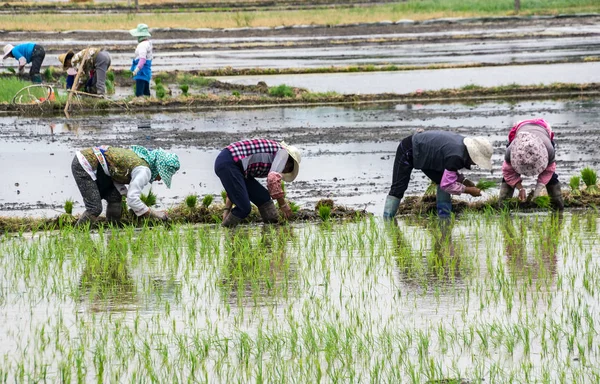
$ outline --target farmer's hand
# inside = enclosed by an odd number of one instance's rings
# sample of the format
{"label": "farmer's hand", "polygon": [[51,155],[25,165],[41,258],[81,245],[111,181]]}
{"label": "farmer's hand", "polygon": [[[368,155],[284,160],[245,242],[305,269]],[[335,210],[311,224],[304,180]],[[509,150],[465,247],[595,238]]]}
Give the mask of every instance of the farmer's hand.
{"label": "farmer's hand", "polygon": [[527,194],[525,188],[520,188],[519,191],[518,197],[521,202],[525,202],[527,199]]}
{"label": "farmer's hand", "polygon": [[537,197],[541,196],[541,194],[545,188],[545,185],[542,183],[537,183],[534,191],[533,198],[537,198]]}
{"label": "farmer's hand", "polygon": [[147,217],[148,217],[155,220],[164,221],[168,221],[169,219],[165,211],[159,211],[151,209],[146,213]]}
{"label": "farmer's hand", "polygon": [[470,180],[465,178],[462,182],[463,185],[467,187],[475,187],[475,183],[474,182]]}
{"label": "farmer's hand", "polygon": [[280,208],[285,218],[288,219],[291,217],[292,217],[293,213],[289,205],[290,204],[284,203],[286,204],[281,205]]}
{"label": "farmer's hand", "polygon": [[134,77],[138,74],[139,70],[140,69],[136,67],[134,71],[132,73],[132,77]]}
{"label": "farmer's hand", "polygon": [[476,197],[481,196],[481,192],[479,188],[473,187],[468,186],[468,187],[465,188],[465,193],[467,193],[474,197]]}

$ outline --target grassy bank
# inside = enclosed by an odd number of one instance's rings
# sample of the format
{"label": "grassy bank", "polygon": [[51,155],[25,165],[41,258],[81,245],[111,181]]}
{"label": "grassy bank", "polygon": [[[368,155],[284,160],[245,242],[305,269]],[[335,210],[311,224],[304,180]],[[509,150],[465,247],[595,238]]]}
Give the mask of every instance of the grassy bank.
{"label": "grassy bank", "polygon": [[[321,9],[278,11],[235,12],[167,13],[161,12],[141,14],[106,13],[100,14],[12,14],[0,15],[0,24],[3,30],[14,31],[59,31],[79,29],[90,30],[130,29],[138,23],[145,23],[154,28],[221,28],[293,25],[306,24],[334,25],[339,24],[405,19],[422,20],[447,17],[469,17],[514,15],[514,0],[489,1],[481,0],[449,0],[445,1],[423,0],[354,8],[338,9],[333,8]],[[600,12],[600,2],[593,0],[522,0],[520,15],[548,15],[577,13]]]}

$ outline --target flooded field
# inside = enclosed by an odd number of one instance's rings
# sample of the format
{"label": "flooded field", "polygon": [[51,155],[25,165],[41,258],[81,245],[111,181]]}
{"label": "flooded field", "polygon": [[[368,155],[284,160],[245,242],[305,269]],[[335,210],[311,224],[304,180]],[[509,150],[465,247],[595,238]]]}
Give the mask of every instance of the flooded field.
{"label": "flooded field", "polygon": [[[600,163],[600,153],[596,149],[600,144],[600,100],[576,100],[564,102],[540,101],[512,103],[456,104],[377,104],[353,107],[273,108],[240,109],[166,114],[140,114],[105,116],[78,116],[69,120],[59,117],[34,118],[18,117],[0,117],[0,161],[5,165],[3,175],[6,187],[0,190],[0,209],[3,215],[58,216],[66,199],[76,199],[75,213],[82,211],[79,193],[71,175],[70,163],[76,149],[102,144],[127,146],[133,144],[167,148],[177,153],[181,159],[182,169],[174,178],[172,190],[159,183],[152,190],[159,195],[159,206],[170,207],[181,202],[187,194],[220,194],[222,187],[213,170],[214,160],[219,150],[231,142],[244,138],[267,137],[288,142],[298,146],[303,152],[302,170],[296,181],[288,186],[289,197],[303,207],[310,208],[321,198],[333,198],[338,202],[380,214],[385,196],[390,186],[394,155],[399,141],[419,129],[440,129],[456,131],[466,135],[483,135],[489,138],[495,148],[493,159],[494,170],[492,174],[475,171],[470,173],[475,179],[482,177],[498,181],[501,177],[500,168],[509,127],[516,121],[537,116],[548,120],[556,131],[558,174],[563,182],[586,166],[597,167]],[[421,172],[414,172],[408,194],[422,194],[430,182]],[[484,193],[487,197],[496,194],[497,189]],[[530,179],[525,184],[532,186],[536,180]]]}
{"label": "flooded field", "polygon": [[300,382],[470,382],[596,382],[599,376],[598,317],[600,250],[597,214],[554,216],[465,216],[450,226],[441,227],[434,221],[417,222],[400,220],[397,226],[386,227],[377,219],[341,224],[241,228],[234,232],[208,226],[109,231],[97,233],[70,231],[3,238],[0,244],[0,319],[4,324],[0,331],[0,370],[5,381],[98,382],[184,381],[217,382],[288,382],[291,376]]}

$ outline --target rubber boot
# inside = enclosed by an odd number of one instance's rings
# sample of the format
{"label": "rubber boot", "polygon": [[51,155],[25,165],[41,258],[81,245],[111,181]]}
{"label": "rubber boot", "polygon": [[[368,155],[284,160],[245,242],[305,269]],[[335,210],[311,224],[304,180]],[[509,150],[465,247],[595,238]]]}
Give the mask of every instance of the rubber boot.
{"label": "rubber boot", "polygon": [[447,192],[443,190],[440,186],[437,186],[436,201],[437,210],[439,218],[443,220],[449,219],[451,215],[452,209],[451,195]]}
{"label": "rubber boot", "polygon": [[110,202],[112,203],[108,203],[106,211],[106,217],[108,222],[114,224],[119,223],[122,215],[122,203],[120,202]]}
{"label": "rubber boot", "polygon": [[551,199],[554,209],[560,211],[564,210],[564,202],[561,190],[560,183],[555,183],[557,184],[550,185],[546,185],[547,192]]}
{"label": "rubber boot", "polygon": [[500,188],[499,196],[498,200],[498,204],[501,204],[504,200],[512,198],[514,193],[514,188],[510,186],[505,182],[502,182]]}
{"label": "rubber boot", "polygon": [[98,217],[91,214],[87,211],[85,211],[80,217],[77,222],[76,221],[75,227],[79,227],[87,225],[89,223],[90,226],[93,226],[96,222],[98,218]]}
{"label": "rubber boot", "polygon": [[42,82],[42,78],[40,74],[35,74],[31,76],[31,79],[32,83],[37,84],[41,84]]}
{"label": "rubber boot", "polygon": [[259,212],[262,219],[264,223],[277,223],[279,220],[279,214],[272,200],[271,200],[258,207]]}
{"label": "rubber boot", "polygon": [[385,202],[384,207],[383,217],[385,221],[393,220],[396,214],[399,207],[400,203],[401,200],[396,197],[389,195],[388,195]]}
{"label": "rubber boot", "polygon": [[229,213],[226,218],[222,221],[221,225],[224,227],[232,228],[237,226],[242,220],[236,216],[231,213]]}

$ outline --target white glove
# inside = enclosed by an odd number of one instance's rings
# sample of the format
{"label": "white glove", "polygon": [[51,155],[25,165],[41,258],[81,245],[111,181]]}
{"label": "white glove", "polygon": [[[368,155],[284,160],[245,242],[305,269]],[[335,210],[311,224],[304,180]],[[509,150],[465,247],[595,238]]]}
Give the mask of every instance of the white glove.
{"label": "white glove", "polygon": [[132,75],[133,77],[137,75],[139,71],[139,69],[137,66],[134,71],[133,70]]}
{"label": "white glove", "polygon": [[166,213],[167,212],[150,209],[147,214],[149,218],[161,221],[168,221],[169,219]]}
{"label": "white glove", "polygon": [[537,183],[535,188],[533,197],[536,198],[540,196],[541,196],[542,193],[546,186],[546,185],[541,183]]}

